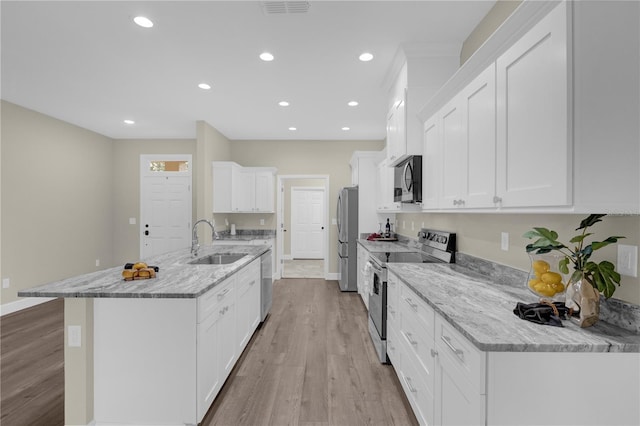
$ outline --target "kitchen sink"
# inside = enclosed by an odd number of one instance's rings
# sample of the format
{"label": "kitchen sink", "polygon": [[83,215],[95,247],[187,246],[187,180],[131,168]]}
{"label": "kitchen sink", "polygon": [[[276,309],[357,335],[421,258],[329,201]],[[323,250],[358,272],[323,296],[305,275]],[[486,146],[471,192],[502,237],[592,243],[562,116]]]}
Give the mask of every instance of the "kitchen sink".
{"label": "kitchen sink", "polygon": [[204,256],[189,262],[189,264],[198,265],[221,265],[233,263],[243,258],[248,254],[244,253],[218,253],[220,254],[215,254]]}

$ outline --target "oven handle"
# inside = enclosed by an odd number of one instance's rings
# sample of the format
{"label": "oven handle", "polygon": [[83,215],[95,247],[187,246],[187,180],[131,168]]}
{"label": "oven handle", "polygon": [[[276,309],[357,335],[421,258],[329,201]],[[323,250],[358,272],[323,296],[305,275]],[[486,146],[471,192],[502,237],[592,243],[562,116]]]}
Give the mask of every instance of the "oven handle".
{"label": "oven handle", "polygon": [[368,260],[367,263],[373,269],[377,272],[380,273],[382,273],[382,268],[377,265],[376,263],[371,260]]}

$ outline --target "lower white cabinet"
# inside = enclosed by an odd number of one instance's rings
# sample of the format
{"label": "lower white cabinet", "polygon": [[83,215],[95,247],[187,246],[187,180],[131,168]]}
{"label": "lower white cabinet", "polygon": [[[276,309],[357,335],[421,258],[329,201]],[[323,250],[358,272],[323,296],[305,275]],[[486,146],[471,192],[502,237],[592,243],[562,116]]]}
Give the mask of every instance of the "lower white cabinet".
{"label": "lower white cabinet", "polygon": [[96,425],[113,424],[197,424],[202,420],[258,325],[260,316],[260,259],[257,259],[198,298],[98,298],[94,300],[94,419]]}
{"label": "lower white cabinet", "polygon": [[[388,296],[387,353],[417,419],[422,425],[616,425],[640,424],[640,410],[634,402],[640,400],[640,390],[637,379],[640,375],[640,353],[550,352],[493,352],[481,351],[394,274],[389,271],[387,284]],[[606,389],[615,389],[616,394],[624,397],[606,398],[606,403],[601,402]]]}

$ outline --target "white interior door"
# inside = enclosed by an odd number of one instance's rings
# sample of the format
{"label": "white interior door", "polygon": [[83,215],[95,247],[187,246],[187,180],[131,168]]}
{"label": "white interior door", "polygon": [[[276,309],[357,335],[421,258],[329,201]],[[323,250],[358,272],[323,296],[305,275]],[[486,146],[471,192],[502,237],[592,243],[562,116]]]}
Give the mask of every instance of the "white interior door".
{"label": "white interior door", "polygon": [[153,156],[143,155],[141,159],[140,211],[141,247],[141,259],[175,250],[189,247],[191,242],[192,194],[191,155],[157,155]]}
{"label": "white interior door", "polygon": [[293,258],[304,259],[323,259],[323,245],[325,228],[324,207],[324,188],[293,187],[291,191],[291,254]]}

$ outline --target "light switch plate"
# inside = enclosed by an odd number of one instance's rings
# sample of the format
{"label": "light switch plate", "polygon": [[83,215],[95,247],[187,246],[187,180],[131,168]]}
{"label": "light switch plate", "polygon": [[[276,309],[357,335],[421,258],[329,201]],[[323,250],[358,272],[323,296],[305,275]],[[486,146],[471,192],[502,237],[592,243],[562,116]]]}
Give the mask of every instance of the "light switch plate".
{"label": "light switch plate", "polygon": [[508,251],[509,249],[509,233],[507,232],[502,232],[501,235],[501,249],[504,251]]}
{"label": "light switch plate", "polygon": [[638,255],[638,246],[618,244],[617,253],[617,272],[623,275],[633,277],[637,277]]}
{"label": "light switch plate", "polygon": [[2,281],[2,288],[6,288],[5,289],[10,287],[10,279],[8,278],[3,278]]}
{"label": "light switch plate", "polygon": [[136,223],[136,218],[134,217],[130,217],[129,220],[129,224],[131,225],[135,225]]}

